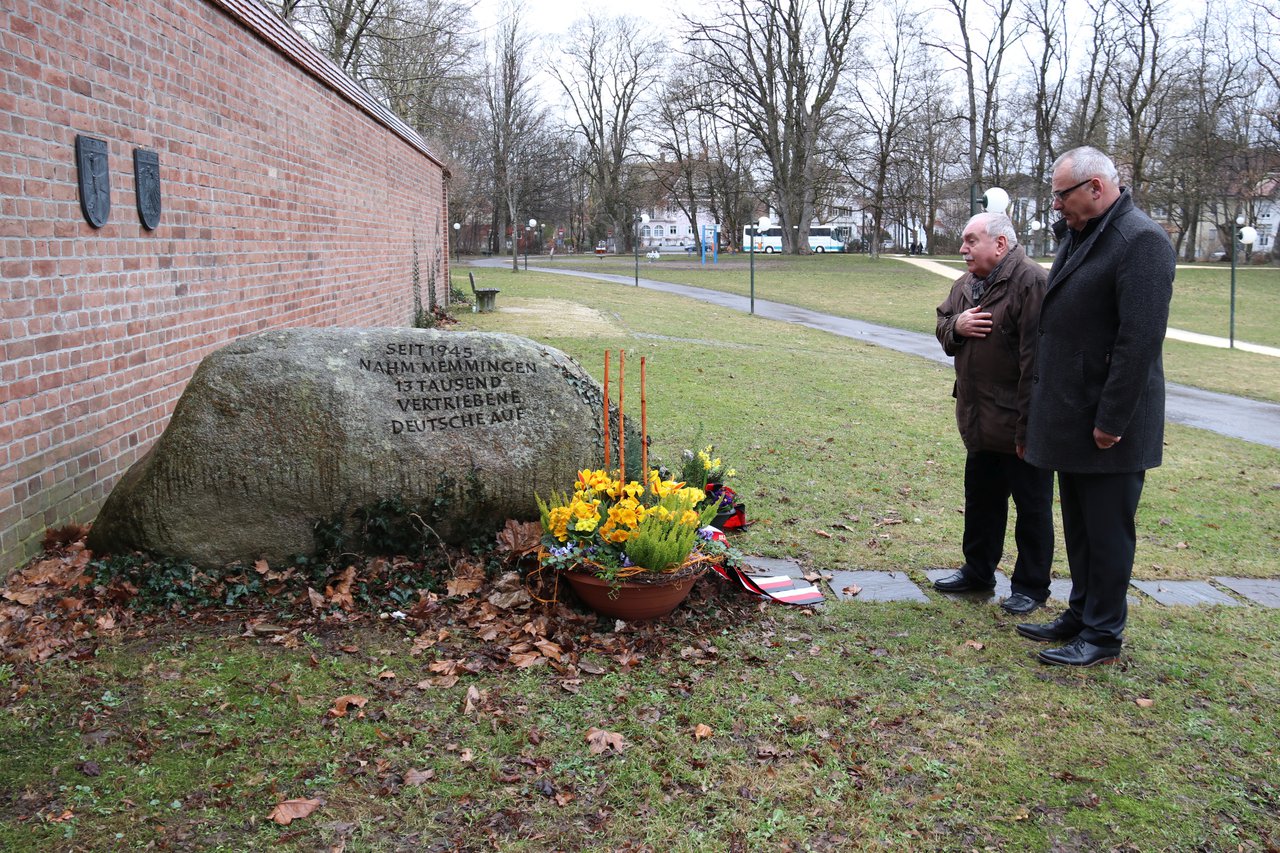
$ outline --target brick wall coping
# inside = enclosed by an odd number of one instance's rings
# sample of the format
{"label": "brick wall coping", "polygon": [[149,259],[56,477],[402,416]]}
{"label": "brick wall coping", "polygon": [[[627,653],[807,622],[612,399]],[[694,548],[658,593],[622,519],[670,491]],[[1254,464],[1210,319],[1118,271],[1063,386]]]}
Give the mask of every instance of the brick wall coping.
{"label": "brick wall coping", "polygon": [[207,0],[213,5],[220,8],[310,74],[392,131],[434,163],[447,171],[443,163],[430,149],[423,138],[392,111],[379,102],[315,47],[301,36],[279,16],[256,0]]}

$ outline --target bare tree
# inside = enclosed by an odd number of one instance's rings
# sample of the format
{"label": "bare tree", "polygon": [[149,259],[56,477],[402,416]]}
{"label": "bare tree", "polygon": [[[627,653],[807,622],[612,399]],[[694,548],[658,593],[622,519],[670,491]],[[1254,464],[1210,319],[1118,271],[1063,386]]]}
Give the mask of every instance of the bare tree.
{"label": "bare tree", "polygon": [[724,102],[730,120],[758,146],[768,169],[766,189],[779,217],[785,249],[793,252],[808,251],[808,227],[816,209],[818,193],[829,172],[820,166],[823,140],[831,113],[839,107],[832,100],[851,59],[849,49],[854,30],[866,14],[868,0],[725,0],[704,22],[685,16],[691,40],[706,60],[709,84],[728,94]]}
{"label": "bare tree", "polygon": [[714,121],[715,109],[706,103],[705,90],[695,78],[700,66],[686,61],[672,69],[663,83],[654,115],[653,141],[659,153],[659,159],[651,165],[655,184],[684,214],[692,231],[696,231],[697,215],[708,188],[707,173],[710,166],[708,154],[708,124]]}
{"label": "bare tree", "polygon": [[[906,148],[911,129],[915,126],[926,103],[929,76],[928,58],[924,53],[919,29],[912,23],[916,14],[903,3],[896,3],[888,9],[880,26],[876,28],[878,38],[868,42],[866,51],[868,67],[858,85],[850,87],[850,96],[855,105],[854,116],[849,125],[852,136],[843,147],[842,166],[846,179],[862,189],[870,204],[873,219],[872,230],[876,238],[869,242],[871,257],[879,257],[880,235],[886,224],[886,203],[895,169],[907,159]],[[907,203],[904,185],[892,196],[901,206]],[[901,211],[899,219],[905,219],[905,211]]]}
{"label": "bare tree", "polygon": [[[966,170],[962,124],[947,89],[936,74],[927,74],[922,106],[908,130],[903,167],[916,177],[919,202],[919,217],[926,235],[926,247],[930,253],[952,250],[959,246],[958,238],[969,209],[967,201],[958,217],[944,211],[954,194],[947,191]],[[949,239],[939,241],[939,236],[945,229]]]}
{"label": "bare tree", "polygon": [[958,62],[964,76],[968,110],[966,120],[968,127],[971,212],[977,212],[978,188],[983,182],[988,157],[996,143],[1000,102],[999,88],[1002,68],[1008,48],[1019,38],[1024,25],[1013,15],[1016,0],[944,0],[941,6],[954,17],[959,28],[958,41],[938,41],[931,43]]}
{"label": "bare tree", "polygon": [[1269,126],[1269,145],[1273,151],[1280,152],[1280,9],[1271,0],[1256,0],[1245,7],[1251,10],[1254,22],[1253,35],[1256,62],[1264,79],[1263,115]]}
{"label": "bare tree", "polygon": [[1112,14],[1106,24],[1104,45],[1110,71],[1111,91],[1119,108],[1120,127],[1114,152],[1119,162],[1127,162],[1130,169],[1129,185],[1136,198],[1145,190],[1149,156],[1156,136],[1169,113],[1170,96],[1174,88],[1174,72],[1179,56],[1166,32],[1165,7],[1162,0],[1137,0],[1112,5]]}
{"label": "bare tree", "polygon": [[551,63],[551,71],[569,102],[572,132],[583,141],[587,158],[581,166],[589,178],[600,212],[601,224],[626,238],[618,242],[629,248],[634,237],[632,224],[637,210],[634,163],[639,159],[637,144],[642,118],[642,99],[656,80],[663,50],[659,42],[642,29],[636,21],[626,18],[606,19],[591,15],[564,40],[560,61]]}
{"label": "bare tree", "polygon": [[[531,73],[524,63],[532,51],[532,39],[524,29],[522,4],[515,2],[504,8],[486,63],[484,92],[485,132],[493,186],[496,194],[490,238],[497,241],[508,223],[511,227],[512,270],[518,270],[521,193],[534,166],[544,153],[535,145],[545,117],[533,87]],[[494,253],[501,247],[493,245]]]}
{"label": "bare tree", "polygon": [[[1068,58],[1066,6],[1055,0],[1026,0],[1022,13],[1029,38],[1025,48],[1027,61],[1031,69],[1029,113],[1034,117],[1035,154],[1030,165],[1030,181],[1033,189],[1036,217],[1045,225],[1051,206],[1047,195],[1048,169],[1060,152],[1055,140],[1061,121],[1068,70]],[[1033,245],[1027,248],[1033,255],[1037,247]],[[1047,226],[1041,233],[1049,234]]]}
{"label": "bare tree", "polygon": [[388,0],[386,15],[376,28],[377,49],[371,52],[362,73],[362,81],[370,91],[382,98],[388,107],[427,138],[433,140],[453,131],[454,107],[461,94],[474,87],[475,70],[471,58],[479,46],[469,34],[469,10],[459,3],[436,0]]}
{"label": "bare tree", "polygon": [[1092,18],[1086,30],[1091,41],[1083,53],[1083,68],[1076,72],[1074,85],[1070,86],[1064,106],[1067,110],[1067,122],[1057,137],[1057,147],[1063,151],[1083,145],[1089,145],[1105,150],[1109,147],[1107,136],[1107,123],[1110,115],[1108,89],[1110,59],[1106,47],[1106,36],[1108,8],[1104,0],[1090,6]]}

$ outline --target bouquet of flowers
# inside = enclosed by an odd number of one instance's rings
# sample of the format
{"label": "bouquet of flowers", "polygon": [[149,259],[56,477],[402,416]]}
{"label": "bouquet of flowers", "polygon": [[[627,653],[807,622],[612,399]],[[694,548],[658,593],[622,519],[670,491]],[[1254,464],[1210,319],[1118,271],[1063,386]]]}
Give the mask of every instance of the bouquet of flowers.
{"label": "bouquet of flowers", "polygon": [[688,485],[699,485],[704,491],[703,505],[715,506],[712,523],[722,529],[742,528],[746,526],[745,505],[737,502],[737,493],[726,482],[738,472],[723,462],[722,458],[716,455],[714,445],[708,445],[698,451],[684,450],[680,475]]}
{"label": "bouquet of flowers", "polygon": [[640,580],[646,575],[664,575],[696,569],[703,563],[722,557],[726,548],[702,530],[716,514],[718,503],[707,502],[705,489],[674,480],[663,480],[658,470],[651,470],[647,484],[612,476],[608,471],[584,469],[578,475],[572,494],[553,494],[548,500],[538,499],[543,535],[540,566],[562,571],[588,571],[608,580]]}
{"label": "bouquet of flowers", "polygon": [[699,451],[684,450],[682,456],[682,465],[680,475],[687,486],[705,490],[709,486],[723,485],[729,479],[736,476],[736,470],[725,465],[720,457],[715,455],[715,445],[708,445]]}

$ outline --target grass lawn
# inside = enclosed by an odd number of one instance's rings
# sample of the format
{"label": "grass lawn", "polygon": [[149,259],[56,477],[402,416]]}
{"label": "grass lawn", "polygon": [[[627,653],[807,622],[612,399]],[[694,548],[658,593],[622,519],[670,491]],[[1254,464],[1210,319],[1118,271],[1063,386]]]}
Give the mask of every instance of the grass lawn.
{"label": "grass lawn", "polygon": [[[137,621],[106,635],[95,656],[0,668],[0,849],[405,850],[1267,850],[1280,844],[1280,679],[1280,611],[1258,607],[1164,608],[1136,595],[1122,664],[1079,672],[1042,667],[998,607],[931,595],[928,604],[829,603],[818,613],[755,604],[704,579],[693,600],[665,622],[624,628],[570,610],[498,612],[471,595],[414,618],[337,622],[285,612],[210,612],[198,620]],[[816,570],[865,568],[904,572],[923,586],[926,567],[956,564],[961,527],[963,453],[952,420],[949,369],[922,359],[653,292],[532,272],[483,282],[503,289],[496,314],[459,314],[462,327],[524,334],[563,349],[599,378],[605,348],[646,357],[653,455],[673,462],[683,448],[714,441],[757,523],[734,540],[747,553],[795,557]],[[1141,512],[1138,578],[1274,577],[1280,540],[1280,453],[1207,433],[1170,426],[1164,466],[1149,473]],[[511,662],[511,645],[533,636],[563,650],[525,669]],[[310,800],[316,811],[283,827],[267,819],[277,803]],[[614,748],[593,754],[586,736],[593,727],[616,736]],[[282,625],[270,633],[251,629],[263,617]],[[338,714],[345,695],[364,700]]]}
{"label": "grass lawn", "polygon": [[[755,297],[920,332],[933,333],[936,307],[945,297],[949,285],[945,278],[886,256],[876,261],[861,255],[815,255],[804,257],[756,255]],[[1221,392],[1280,402],[1280,358],[1169,341],[1165,350],[1166,376],[1171,381]],[[1188,331],[1226,337],[1229,329],[1230,268],[1197,264],[1178,268],[1169,325]],[[1280,348],[1280,327],[1273,319],[1280,316],[1280,267],[1246,267],[1237,270],[1236,339]],[[640,259],[640,276],[744,295],[750,290],[749,260],[744,255],[729,255],[715,265],[668,256],[657,262]],[[532,259],[530,263],[632,276],[635,270],[633,258],[570,256]],[[483,275],[501,285],[509,271],[486,271]],[[955,257],[938,259],[961,273],[964,267]]]}

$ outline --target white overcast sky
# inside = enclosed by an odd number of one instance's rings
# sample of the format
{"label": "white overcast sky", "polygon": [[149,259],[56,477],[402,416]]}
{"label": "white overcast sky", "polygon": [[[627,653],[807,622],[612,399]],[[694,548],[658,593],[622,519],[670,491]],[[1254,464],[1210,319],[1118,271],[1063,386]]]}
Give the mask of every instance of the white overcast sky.
{"label": "white overcast sky", "polygon": [[[668,0],[524,0],[525,17],[533,29],[544,34],[556,34],[568,31],[574,23],[593,13],[603,17],[630,16],[639,18],[661,29],[677,19],[676,4]],[[480,27],[491,27],[497,19],[500,8],[506,5],[500,0],[478,0],[473,7],[473,13]]]}

